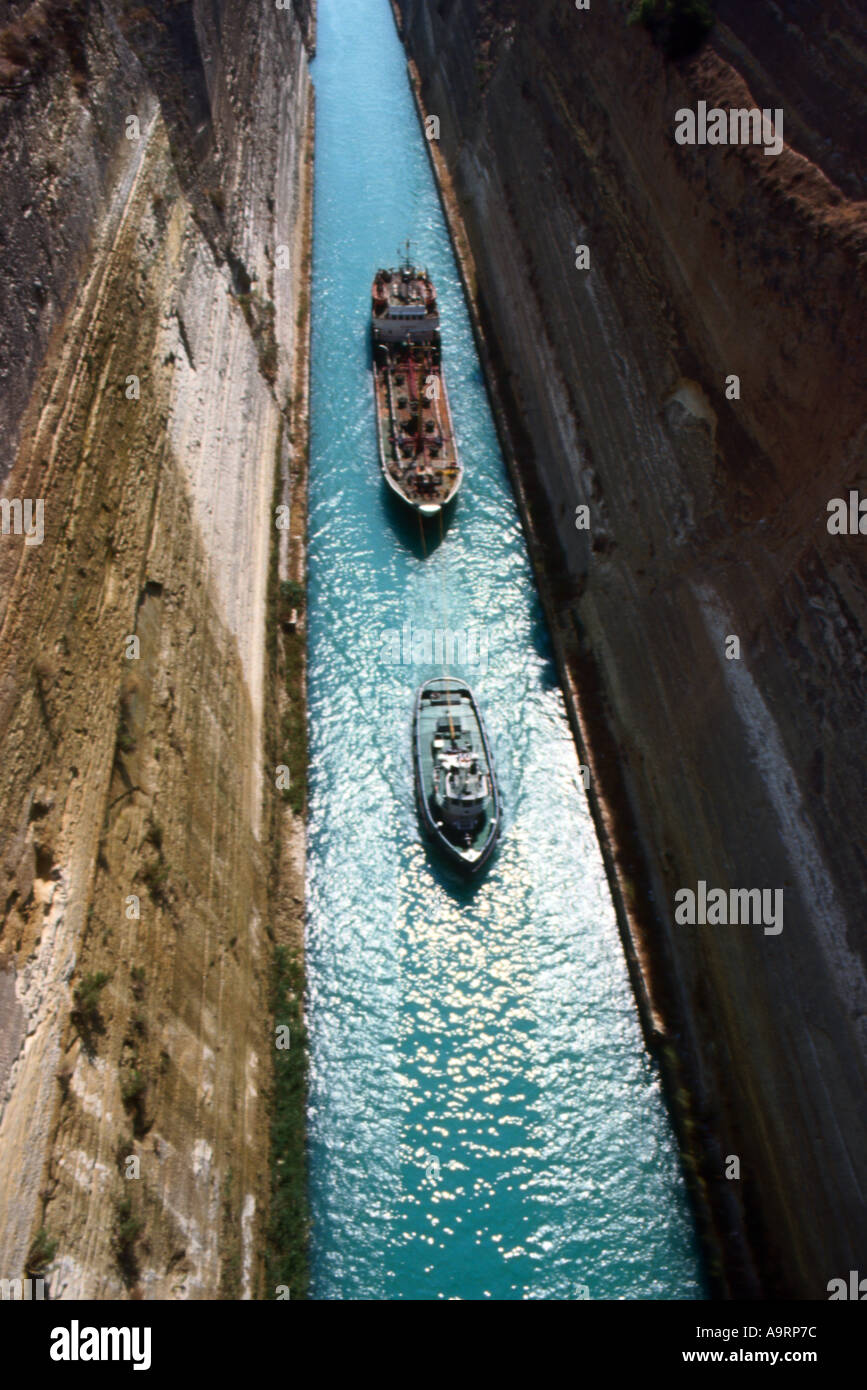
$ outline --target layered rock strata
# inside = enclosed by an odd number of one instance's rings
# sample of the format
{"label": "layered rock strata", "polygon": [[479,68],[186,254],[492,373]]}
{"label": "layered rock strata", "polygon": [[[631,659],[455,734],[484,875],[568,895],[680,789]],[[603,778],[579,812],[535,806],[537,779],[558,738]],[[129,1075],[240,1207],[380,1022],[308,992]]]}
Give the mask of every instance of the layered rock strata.
{"label": "layered rock strata", "polygon": [[274,916],[268,895],[275,776],[266,764],[268,583],[276,539],[274,501],[285,502],[303,426],[299,374],[306,348],[312,97],[307,67],[315,14],[306,0],[284,9],[258,0],[230,4],[41,0],[0,6],[0,148],[3,254],[0,258],[0,469],[4,498],[43,502],[44,540],[32,545],[11,526],[0,540],[0,1027],[0,1274],[45,1271],[52,1297],[257,1297],[261,1292],[269,1188],[268,1112],[273,1038],[267,999]]}

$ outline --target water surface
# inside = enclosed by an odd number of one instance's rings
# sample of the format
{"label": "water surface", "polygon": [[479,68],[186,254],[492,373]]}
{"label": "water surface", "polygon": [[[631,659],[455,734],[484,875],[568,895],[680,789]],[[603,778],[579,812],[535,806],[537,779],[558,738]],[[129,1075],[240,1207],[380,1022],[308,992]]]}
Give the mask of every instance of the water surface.
{"label": "water surface", "polygon": [[[320,0],[318,54],[313,68],[317,94],[309,606],[311,781],[307,943],[311,1048],[310,1156],[313,1221],[312,1295],[319,1298],[577,1298],[673,1299],[705,1297],[689,1205],[656,1069],[644,1047],[607,884],[513,498],[500,454],[458,277],[387,0]],[[456,510],[441,540],[435,527],[423,546],[416,521],[389,498],[378,470],[367,330],[371,277],[407,237],[437,284],[442,312],[445,371],[467,474]],[[440,668],[395,660],[390,639],[410,622],[422,656],[425,632],[445,627],[482,636],[487,659],[454,671],[470,680],[484,711],[501,785],[505,824],[500,848],[481,884],[458,885],[437,865],[421,838],[413,800],[409,735],[414,691]]]}

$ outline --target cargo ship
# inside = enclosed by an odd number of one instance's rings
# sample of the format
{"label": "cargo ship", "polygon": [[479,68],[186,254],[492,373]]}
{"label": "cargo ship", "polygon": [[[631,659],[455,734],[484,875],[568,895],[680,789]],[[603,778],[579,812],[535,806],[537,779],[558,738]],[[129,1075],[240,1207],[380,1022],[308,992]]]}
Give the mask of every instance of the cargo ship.
{"label": "cargo ship", "polygon": [[460,487],[463,474],[441,363],[440,321],[435,288],[428,274],[411,264],[408,242],[405,257],[398,269],[379,269],[372,285],[371,330],[378,444],[382,472],[389,489],[423,517],[437,516],[454,499]]}
{"label": "cargo ship", "polygon": [[473,693],[464,681],[444,676],[427,682],[419,689],[416,699],[413,734],[416,793],[424,830],[452,865],[472,876],[479,872],[490,858],[500,831],[499,794],[486,730]]}

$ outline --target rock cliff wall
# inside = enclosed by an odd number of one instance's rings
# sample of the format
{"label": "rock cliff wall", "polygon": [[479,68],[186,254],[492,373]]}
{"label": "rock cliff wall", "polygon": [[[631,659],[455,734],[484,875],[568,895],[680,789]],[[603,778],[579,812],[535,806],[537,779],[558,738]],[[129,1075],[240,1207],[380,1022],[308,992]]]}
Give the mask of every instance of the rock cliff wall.
{"label": "rock cliff wall", "polygon": [[0,1274],[46,1270],[52,1297],[253,1297],[261,1293],[268,1194],[268,1108],[273,1040],[267,1000],[272,928],[273,770],[266,766],[266,619],[275,540],[274,501],[284,500],[303,426],[299,371],[305,366],[312,111],[308,63],[316,12],[305,0],[281,10],[264,0],[127,3],[123,0],[41,0],[0,5],[0,474],[4,498],[43,501],[44,540],[31,545],[11,527],[0,539],[0,1194]]}
{"label": "rock cliff wall", "polygon": [[[632,881],[624,886],[652,994],[690,1087],[692,1135],[723,1261],[720,1286],[735,1294],[825,1298],[828,1281],[864,1264],[867,1016],[864,717],[867,694],[865,537],[829,535],[827,501],[867,487],[864,365],[867,238],[863,144],[866,36],[858,4],[719,0],[717,25],[698,53],[673,62],[622,0],[594,0],[588,11],[557,0],[395,0],[425,111],[440,117],[440,144],[472,255],[471,277],[560,652],[589,725],[595,790]],[[785,148],[776,158],[755,147],[681,146],[674,139],[676,110],[718,105],[783,107]],[[702,881],[710,887],[783,889],[784,927],[675,925],[674,893]],[[725,1178],[727,1154],[740,1157],[740,1180]],[[590,529],[576,529],[578,506],[589,506]],[[576,247],[589,247],[589,269],[578,269]],[[740,398],[726,395],[730,376],[740,378]]]}

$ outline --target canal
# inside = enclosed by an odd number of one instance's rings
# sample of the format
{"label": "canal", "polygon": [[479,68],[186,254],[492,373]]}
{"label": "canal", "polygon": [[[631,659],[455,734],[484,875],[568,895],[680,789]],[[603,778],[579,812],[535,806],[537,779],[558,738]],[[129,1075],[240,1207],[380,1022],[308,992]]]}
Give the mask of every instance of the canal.
{"label": "canal", "polygon": [[[309,1131],[313,1298],[577,1298],[694,1299],[706,1296],[690,1207],[657,1069],[645,1049],[607,883],[516,509],[497,441],[463,296],[388,0],[319,0],[313,322],[309,630],[310,799],[307,961],[311,1065]],[[416,521],[388,498],[377,464],[368,338],[370,284],[377,266],[394,264],[406,237],[440,291],[445,375],[467,475],[453,517],[423,541]],[[500,850],[480,884],[458,885],[434,862],[420,835],[413,795],[409,737],[414,691],[440,669],[425,663],[428,645],[443,628],[472,643],[456,673],[469,680],[485,713],[502,791],[504,816]]]}

